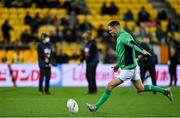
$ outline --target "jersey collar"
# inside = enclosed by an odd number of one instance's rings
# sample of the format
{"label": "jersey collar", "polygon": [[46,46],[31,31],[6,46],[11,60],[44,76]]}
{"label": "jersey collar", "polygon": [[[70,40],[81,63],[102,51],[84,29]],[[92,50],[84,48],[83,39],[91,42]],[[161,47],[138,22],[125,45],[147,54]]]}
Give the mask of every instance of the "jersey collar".
{"label": "jersey collar", "polygon": [[116,33],[116,38],[118,38],[121,34],[125,32],[125,30],[124,29],[120,29],[120,31]]}

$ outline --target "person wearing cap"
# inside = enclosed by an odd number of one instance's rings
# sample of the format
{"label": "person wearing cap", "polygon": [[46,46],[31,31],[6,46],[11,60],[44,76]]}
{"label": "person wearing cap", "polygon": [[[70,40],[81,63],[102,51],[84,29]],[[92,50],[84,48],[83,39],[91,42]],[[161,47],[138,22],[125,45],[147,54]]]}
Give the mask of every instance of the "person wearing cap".
{"label": "person wearing cap", "polygon": [[[37,47],[38,59],[38,63],[40,70],[39,88],[39,91],[42,96],[44,93],[48,95],[50,94],[49,87],[49,83],[51,75],[52,58],[52,45],[51,45],[49,36],[45,33],[42,33],[41,36],[40,42],[39,42]],[[45,89],[43,89],[43,83],[44,77],[46,78],[45,83]]]}

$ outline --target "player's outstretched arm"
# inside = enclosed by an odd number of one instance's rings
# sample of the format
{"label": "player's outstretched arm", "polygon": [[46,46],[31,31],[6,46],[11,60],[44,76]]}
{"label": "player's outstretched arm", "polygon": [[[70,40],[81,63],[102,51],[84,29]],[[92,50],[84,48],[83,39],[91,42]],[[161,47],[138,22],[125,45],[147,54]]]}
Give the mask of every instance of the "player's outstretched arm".
{"label": "player's outstretched arm", "polygon": [[130,37],[126,37],[122,40],[121,40],[124,44],[129,46],[133,48],[137,51],[145,55],[147,55],[151,56],[152,55],[148,52],[138,44]]}

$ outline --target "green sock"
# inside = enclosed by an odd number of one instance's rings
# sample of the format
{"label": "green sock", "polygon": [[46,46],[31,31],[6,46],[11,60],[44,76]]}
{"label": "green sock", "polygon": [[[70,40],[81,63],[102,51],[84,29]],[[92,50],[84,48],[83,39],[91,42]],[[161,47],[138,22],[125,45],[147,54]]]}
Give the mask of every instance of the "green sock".
{"label": "green sock", "polygon": [[111,93],[111,90],[106,89],[105,91],[98,101],[97,100],[96,107],[97,109],[108,99]]}
{"label": "green sock", "polygon": [[167,91],[163,88],[157,86],[149,85],[144,85],[144,90],[147,91],[159,92],[163,94],[167,93],[165,92]]}

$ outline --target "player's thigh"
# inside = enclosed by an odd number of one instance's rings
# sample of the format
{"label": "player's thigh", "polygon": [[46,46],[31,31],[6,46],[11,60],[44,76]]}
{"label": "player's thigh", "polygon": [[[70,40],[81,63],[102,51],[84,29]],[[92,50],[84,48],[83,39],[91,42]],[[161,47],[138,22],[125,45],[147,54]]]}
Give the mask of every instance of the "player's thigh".
{"label": "player's thigh", "polygon": [[119,75],[116,76],[118,77],[115,77],[124,82],[125,81],[132,79],[134,75],[134,70],[122,70]]}
{"label": "player's thigh", "polygon": [[108,84],[107,87],[110,91],[111,90],[116,87],[122,83],[123,83],[123,81],[117,78],[112,79]]}
{"label": "player's thigh", "polygon": [[133,83],[138,92],[144,91],[144,86],[141,80],[142,79],[137,79],[139,80],[132,80]]}

